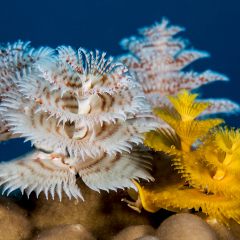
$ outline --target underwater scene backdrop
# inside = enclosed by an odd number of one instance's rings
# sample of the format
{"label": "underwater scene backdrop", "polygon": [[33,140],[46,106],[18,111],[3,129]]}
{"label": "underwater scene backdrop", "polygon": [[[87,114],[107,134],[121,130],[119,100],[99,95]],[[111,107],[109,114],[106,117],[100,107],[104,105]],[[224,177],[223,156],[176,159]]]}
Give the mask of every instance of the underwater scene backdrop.
{"label": "underwater scene backdrop", "polygon": [[[37,1],[33,2],[29,1],[11,1],[1,3],[2,11],[0,18],[1,44],[1,56],[4,56],[6,49],[4,44],[8,42],[13,43],[20,39],[24,42],[31,41],[31,46],[37,49],[41,46],[48,46],[54,49],[62,45],[74,47],[72,49],[84,48],[79,50],[82,54],[82,57],[78,59],[80,64],[74,65],[76,62],[69,62],[69,56],[74,57],[75,52],[70,49],[63,47],[59,49],[60,59],[58,63],[53,59],[40,61],[39,70],[42,74],[40,78],[45,78],[45,82],[39,80],[37,76],[34,76],[35,66],[31,67],[33,70],[32,76],[35,82],[35,86],[50,88],[58,91],[56,99],[53,93],[53,98],[57,104],[61,99],[59,93],[62,87],[62,96],[67,90],[66,96],[74,95],[74,102],[83,103],[83,110],[79,106],[78,113],[81,114],[91,113],[98,115],[98,105],[91,105],[92,110],[87,109],[88,103],[85,105],[85,99],[76,96],[71,87],[66,89],[64,85],[55,85],[56,82],[51,80],[50,76],[55,76],[58,74],[64,74],[65,68],[63,67],[65,59],[70,65],[71,71],[78,74],[83,82],[85,91],[83,96],[90,96],[94,92],[88,91],[91,87],[97,89],[102,87],[102,92],[107,91],[111,94],[115,91],[116,95],[120,88],[125,90],[124,95],[119,95],[121,99],[117,102],[120,106],[126,99],[126,103],[131,105],[130,109],[127,115],[129,119],[138,117],[142,119],[142,125],[138,124],[138,120],[128,120],[124,123],[126,126],[126,130],[122,125],[121,121],[115,122],[111,134],[115,134],[115,140],[118,144],[111,141],[105,141],[107,138],[100,138],[98,148],[106,152],[100,156],[100,161],[106,157],[106,153],[116,153],[117,151],[126,150],[129,146],[126,141],[138,142],[138,132],[148,132],[156,127],[157,123],[149,119],[149,108],[143,98],[139,85],[135,85],[125,72],[124,67],[115,65],[109,62],[109,65],[100,64],[104,56],[102,55],[87,53],[87,50],[93,50],[97,49],[101,52],[107,52],[107,56],[119,57],[120,55],[129,53],[122,48],[124,47],[137,55],[139,53],[134,38],[122,41],[121,47],[119,44],[122,39],[137,36],[144,31],[140,32],[137,30],[150,25],[151,26],[156,22],[162,23],[161,27],[167,22],[163,19],[168,19],[170,23],[168,26],[179,26],[184,28],[183,32],[176,34],[176,38],[188,39],[187,48],[191,50],[195,49],[203,52],[202,53],[195,51],[196,55],[200,54],[202,58],[191,64],[183,69],[185,71],[193,71],[201,73],[209,69],[217,73],[224,74],[219,77],[223,80],[227,77],[231,81],[215,81],[212,83],[206,84],[196,89],[194,87],[192,93],[197,93],[201,99],[214,98],[221,99],[229,99],[235,103],[240,105],[239,90],[239,70],[238,65],[239,47],[239,18],[240,3],[237,1],[183,1],[122,1],[57,1]],[[197,162],[206,164],[207,169],[211,164],[218,169],[216,173],[210,169],[207,171],[214,180],[221,180],[227,176],[225,170],[237,175],[238,169],[234,164],[238,156],[238,148],[239,132],[224,130],[220,128],[220,133],[214,133],[212,132],[199,139],[207,146],[208,142],[210,145],[207,149],[211,149],[214,156],[220,151],[220,159],[225,159],[221,156],[229,152],[230,156],[236,149],[236,157],[232,165],[227,166],[232,160],[224,161],[223,166],[210,161],[204,147],[192,154],[190,149],[194,141],[203,133],[212,127],[220,124],[223,120],[210,120],[208,125],[202,125],[201,130],[196,133],[189,143],[183,135],[183,128],[178,130],[178,124],[185,126],[179,119],[173,123],[172,116],[176,117],[181,115],[183,120],[185,116],[181,111],[185,111],[181,106],[181,104],[185,105],[190,104],[186,111],[192,111],[190,105],[193,105],[200,109],[190,117],[194,119],[208,104],[199,105],[191,103],[195,97],[184,91],[179,95],[179,99],[169,98],[176,108],[179,113],[175,110],[172,112],[165,109],[156,109],[155,113],[162,118],[177,132],[178,136],[164,132],[155,133],[151,132],[144,136],[147,136],[145,144],[153,148],[157,151],[164,151],[176,157],[173,161],[173,165],[177,165],[178,172],[189,182],[185,183],[180,179],[180,186],[176,185],[176,195],[180,189],[181,194],[185,192],[185,188],[196,186],[196,197],[199,192],[198,186],[207,189],[206,193],[206,197],[216,194],[225,194],[226,198],[233,198],[234,203],[239,198],[238,193],[238,188],[228,188],[224,184],[224,189],[218,188],[214,185],[211,185],[207,182],[202,183],[200,179],[195,178],[195,165],[188,165],[192,159],[197,158]],[[31,101],[22,102],[27,106],[24,110],[28,114],[29,107],[34,106],[35,102],[43,105],[43,109],[47,110],[50,114],[52,110],[44,105],[41,98],[36,100],[31,94],[30,79],[23,74],[23,78],[17,81],[18,89],[20,89],[19,93],[12,92],[6,87],[7,94],[1,96],[2,105],[1,109],[4,113],[4,120],[16,125],[21,134],[21,130],[26,132],[26,127],[18,123],[18,116],[20,120],[22,116],[17,112],[22,107],[21,102],[15,101],[15,99],[23,99],[21,93],[25,96],[30,97]],[[124,198],[130,207],[137,211],[141,211],[142,207],[149,212],[157,212],[161,207],[166,209],[170,206],[183,208],[191,206],[197,210],[197,207],[193,204],[188,206],[184,203],[183,205],[174,204],[166,202],[167,197],[160,191],[160,196],[151,190],[151,186],[148,190],[136,183],[140,194],[137,199],[133,192],[128,191],[129,195],[137,202],[131,202]],[[137,178],[151,179],[150,175],[144,171],[140,171],[128,176],[128,172],[124,172],[123,176],[126,181],[120,184],[120,182],[116,175],[115,182],[110,183],[108,177],[104,178],[103,175],[99,177],[99,183],[97,183],[95,177],[88,177],[88,174],[95,176],[93,173],[87,170],[86,173],[81,171],[77,172],[75,168],[68,168],[73,174],[71,180],[75,181],[75,175],[80,175],[85,183],[91,188],[95,190],[102,189],[113,189],[117,187],[131,186],[132,182],[128,179]],[[0,144],[1,154],[0,161],[6,161],[18,157],[31,149],[30,141],[23,143],[24,139],[13,139]],[[51,156],[52,160],[60,158],[63,163],[68,165],[74,162],[80,155],[84,158],[81,148],[82,146],[75,147],[69,143],[66,153],[64,157],[56,151],[54,156],[55,148],[52,157],[49,151],[48,146],[43,146],[43,150],[47,153],[37,153],[36,162],[46,157]],[[75,141],[85,137],[86,132],[82,130],[87,127],[76,123],[74,131],[72,125],[68,123],[65,128],[69,135],[73,133],[72,139]],[[2,165],[4,169],[0,170],[2,181],[10,181],[9,187],[13,186],[14,190],[18,185],[24,188],[24,181],[20,183],[12,178],[4,175],[3,171],[10,171],[6,174],[10,176],[14,165]],[[232,114],[220,114],[216,116],[224,119],[227,126],[232,127],[239,128],[239,112]],[[29,203],[33,204],[32,208],[37,205],[44,209],[42,214],[47,216],[47,206],[53,204],[52,199],[48,202],[40,196],[40,200],[35,202],[33,194]],[[47,187],[43,188],[41,186],[37,188],[33,180],[33,184],[30,188],[29,193],[35,188],[38,196],[39,191],[44,190],[49,191],[53,196],[52,192],[56,190],[61,200],[61,189],[56,188]],[[145,165],[145,155],[142,156],[141,165],[138,159],[140,148],[136,148],[129,159],[136,161],[132,166]],[[112,120],[111,117],[118,119],[120,113],[123,117],[125,109],[123,108],[118,112],[114,112],[98,117],[105,121]],[[213,204],[209,208],[206,212],[210,215],[212,210],[213,212],[212,216],[217,218],[221,223],[226,221],[217,215],[213,215],[219,211],[218,206]],[[127,61],[120,57],[118,59],[128,66],[134,79],[138,78],[138,74],[134,75],[134,70],[135,66]],[[98,152],[93,146],[83,147],[87,157],[87,162],[90,155]],[[236,205],[231,205],[232,213],[226,212],[225,217],[231,217],[237,221],[239,213],[235,211],[233,206],[238,206],[236,202]],[[102,111],[107,102],[110,107],[116,103],[115,99],[112,97],[108,99],[101,99],[102,103]],[[39,229],[44,229],[43,225],[48,228],[50,226],[55,226],[54,223],[47,223],[47,221],[41,226],[40,220],[35,226]],[[103,193],[100,198],[104,199],[103,204],[108,203],[111,198],[106,195],[108,193]],[[78,190],[72,188],[70,196],[76,193],[78,197],[82,197]],[[134,93],[138,98],[138,100],[142,106],[140,111],[137,104],[133,97]],[[103,124],[103,129],[99,126],[97,136],[106,130],[106,125]],[[118,152],[117,157],[107,160],[112,162],[117,161],[121,158]],[[65,210],[57,212],[62,214],[64,220],[69,214],[64,215],[63,211],[68,211],[65,204]],[[35,139],[40,138],[41,133],[36,131],[36,135],[30,138]],[[47,129],[51,125],[51,121],[45,124],[39,121]],[[56,209],[60,207],[58,198],[54,202]],[[89,87],[89,78],[85,76],[85,70],[92,79]],[[75,209],[72,207],[73,201],[70,202],[69,213]],[[109,88],[104,86],[106,79],[109,80]],[[38,141],[48,142],[52,142],[50,134],[50,140],[43,139]],[[59,144],[58,147],[64,152],[64,145]],[[219,149],[212,143],[216,143],[220,140]],[[68,186],[63,186],[64,191],[68,194]],[[34,219],[35,210],[30,214],[30,218]],[[16,163],[17,169],[22,167],[22,163]],[[159,158],[162,159],[161,154],[159,156],[153,154],[155,159]],[[142,200],[142,204],[139,209],[138,200]],[[156,228],[160,220],[152,224]],[[120,220],[118,225],[117,232],[121,229]],[[93,232],[96,237],[97,228],[93,228]],[[167,181],[170,176],[170,171],[169,175],[163,176]],[[51,50],[46,50],[46,54],[51,55]],[[131,137],[126,140],[126,136],[131,132]],[[82,60],[91,63],[85,64],[80,63]],[[145,218],[147,213],[143,211],[143,215],[139,215],[139,220],[145,213]],[[152,37],[151,28],[149,31],[149,38]],[[111,84],[118,80],[118,86]],[[182,210],[176,210],[170,209],[170,211],[181,212]],[[23,47],[24,51],[29,51],[28,47]],[[5,85],[5,81],[3,77],[1,84]],[[86,194],[87,203],[90,195]],[[182,145],[182,153],[180,150],[179,144]],[[65,197],[63,197],[63,204],[66,203]],[[117,197],[112,203],[118,202]],[[153,33],[153,43],[156,40]],[[16,114],[12,119],[10,114]],[[91,120],[91,115],[85,121]],[[24,197],[25,201],[23,205],[27,203],[25,195]],[[204,213],[204,207],[200,204],[202,210]],[[31,211],[31,206],[28,206],[28,211]],[[149,215],[151,220],[153,220],[153,215]],[[74,223],[73,218],[68,223]],[[62,115],[61,110],[56,114]],[[30,174],[29,182],[33,179]],[[178,47],[186,43],[181,42]],[[144,66],[144,59],[140,59]],[[15,105],[19,107],[15,112]],[[175,174],[173,174],[173,180],[175,182]],[[162,176],[157,179],[153,172],[155,179],[159,180]],[[205,57],[207,54],[205,52],[209,53],[209,57]],[[141,219],[139,223],[145,224]],[[96,168],[96,173],[101,171]],[[218,210],[213,210],[214,205]],[[144,34],[148,34],[146,28]],[[133,126],[133,130],[129,130],[131,126]],[[189,218],[186,222],[192,222]],[[25,171],[21,176],[28,173]],[[164,138],[166,141],[166,145],[164,145]],[[237,140],[237,145],[233,142]],[[163,163],[163,168],[167,168]],[[83,186],[83,196],[85,191]],[[102,216],[107,216],[105,212]],[[65,106],[67,109],[67,100]],[[73,161],[74,154],[76,158]],[[35,217],[35,223],[38,217]],[[143,56],[144,50],[149,51],[143,48]],[[96,101],[94,97],[92,101]],[[176,106],[180,106],[179,110]],[[156,216],[161,214],[158,212]],[[143,83],[146,81],[143,78]],[[145,88],[145,93],[148,93]],[[165,174],[168,174],[167,169]],[[112,211],[109,208],[109,213]],[[164,219],[164,214],[161,215]],[[149,46],[151,50],[151,43]],[[63,126],[65,121],[63,119]],[[110,169],[106,167],[107,171]],[[58,67],[56,68],[53,63]],[[21,49],[21,43],[19,45]]]}

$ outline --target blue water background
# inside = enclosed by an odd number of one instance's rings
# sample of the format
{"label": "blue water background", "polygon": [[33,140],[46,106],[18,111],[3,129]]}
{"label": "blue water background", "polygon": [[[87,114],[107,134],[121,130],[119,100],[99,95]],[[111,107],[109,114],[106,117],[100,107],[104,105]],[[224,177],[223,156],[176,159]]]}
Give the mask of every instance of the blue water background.
{"label": "blue water background", "polygon": [[[240,104],[240,98],[239,94],[240,86],[240,63],[239,58],[240,50],[239,46],[240,40],[240,1],[238,0],[158,0],[121,0],[117,1],[111,0],[71,0],[67,1],[53,0],[27,0],[10,0],[6,1],[2,0],[0,5],[1,9],[0,20],[0,42],[14,42],[20,39],[24,41],[30,40],[35,48],[42,46],[49,46],[54,48],[60,45],[70,45],[76,48],[83,47],[89,50],[93,50],[98,49],[106,52],[110,55],[116,56],[125,53],[118,44],[122,38],[138,34],[137,29],[146,26],[150,26],[156,21],[161,21],[163,16],[167,17],[172,24],[181,26],[186,28],[185,32],[179,34],[179,36],[190,40],[190,45],[196,49],[208,51],[211,55],[211,57],[194,62],[191,68],[200,72],[209,69],[225,74],[230,78],[230,82],[217,82],[205,86],[199,89],[203,98],[228,98]],[[18,139],[9,141],[0,145],[1,155],[0,160],[2,161],[16,157],[27,151],[30,147],[30,142],[22,144],[23,139]],[[233,115],[224,118],[229,126],[240,127],[240,115]]]}

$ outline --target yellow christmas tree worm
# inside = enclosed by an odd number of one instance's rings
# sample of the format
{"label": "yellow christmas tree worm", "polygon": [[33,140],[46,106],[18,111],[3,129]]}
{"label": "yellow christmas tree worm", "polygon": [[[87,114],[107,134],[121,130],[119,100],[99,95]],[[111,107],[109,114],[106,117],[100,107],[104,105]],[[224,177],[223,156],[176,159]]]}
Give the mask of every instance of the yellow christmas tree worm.
{"label": "yellow christmas tree worm", "polygon": [[219,119],[209,119],[202,121],[194,120],[199,114],[209,106],[209,103],[199,102],[194,102],[195,97],[196,99],[197,94],[189,94],[189,92],[185,90],[182,90],[182,93],[177,95],[179,97],[167,96],[172,103],[176,109],[168,109],[164,107],[154,109],[155,113],[172,127],[178,135],[180,137],[182,146],[182,150],[189,152],[192,145],[196,140],[209,130],[215,126],[223,122],[223,120]]}
{"label": "yellow christmas tree worm", "polygon": [[[196,94],[190,94],[187,90],[182,90],[176,97],[168,96],[174,107],[170,110],[165,108],[157,108],[153,111],[171,126],[172,130],[160,129],[145,134],[145,144],[157,151],[162,151],[172,156],[171,159],[155,159],[156,161],[161,162],[154,177],[156,181],[151,184],[140,184],[136,183],[143,207],[148,211],[155,212],[162,208],[173,210],[177,208],[199,209],[222,222],[228,225],[228,219],[231,218],[240,223],[240,147],[240,134],[239,130],[224,128],[217,126],[225,121],[218,119],[194,120],[200,113],[210,105],[207,103],[195,102]],[[192,145],[199,138],[201,142],[198,147],[192,150]]]}

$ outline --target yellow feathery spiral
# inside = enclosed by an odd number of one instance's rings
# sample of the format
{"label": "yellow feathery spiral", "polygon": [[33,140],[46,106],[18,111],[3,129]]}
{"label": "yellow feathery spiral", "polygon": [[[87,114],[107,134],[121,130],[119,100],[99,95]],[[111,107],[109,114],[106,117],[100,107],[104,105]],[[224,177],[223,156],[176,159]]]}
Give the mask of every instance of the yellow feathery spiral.
{"label": "yellow feathery spiral", "polygon": [[182,150],[188,152],[194,142],[203,135],[207,131],[219,124],[225,122],[221,119],[208,119],[203,121],[199,121],[193,120],[195,121],[181,122],[172,122],[171,126],[176,132],[180,138],[181,140],[182,146]]}
{"label": "yellow feathery spiral", "polygon": [[149,190],[145,187],[141,187],[138,183],[134,183],[137,185],[144,209],[150,212],[155,212],[162,208],[172,210],[176,207],[176,210],[185,208],[190,209],[194,208],[197,212],[201,208],[203,213],[210,214],[213,218],[217,218],[221,222],[229,226],[229,219],[232,218],[240,224],[240,202],[230,198],[216,194],[208,194],[198,189],[191,188],[186,186],[181,186],[180,182],[172,185],[172,184],[163,188],[159,187],[156,184],[154,189]]}
{"label": "yellow feathery spiral", "polygon": [[[164,107],[160,108],[158,108],[154,109],[154,113],[155,113],[172,127],[178,135],[180,137],[182,145],[182,150],[185,151],[190,151],[190,148],[195,141],[205,133],[212,128],[224,122],[222,119],[209,119],[201,121],[194,120],[188,121],[181,121],[181,118],[178,112],[174,109],[168,109]],[[189,108],[192,106],[188,106]]]}
{"label": "yellow feathery spiral", "polygon": [[215,137],[215,139],[214,143],[221,149],[225,152],[231,154],[234,152],[240,154],[240,129],[239,129],[235,131],[232,127],[230,131],[226,126],[224,129],[221,127],[220,126],[218,131],[217,128],[214,133]]}
{"label": "yellow feathery spiral", "polygon": [[239,166],[240,162],[239,163],[240,143],[240,134],[239,129],[235,131],[232,127],[230,131],[226,126],[224,129],[221,126],[217,129],[213,132],[214,138],[213,142],[216,146],[215,152],[216,151],[222,151],[224,155],[223,160],[221,161],[223,166],[222,169],[218,169],[213,177],[213,179],[218,180],[222,180],[224,177],[226,173],[226,167],[223,167],[228,165],[232,166],[228,169],[232,170],[234,165],[230,164],[233,160],[235,166]]}
{"label": "yellow feathery spiral", "polygon": [[220,180],[213,177],[216,175],[216,170],[208,166],[205,162],[198,158],[197,151],[189,153],[185,153],[182,158],[182,163],[184,170],[187,174],[188,172],[187,179],[192,187],[197,188],[201,187],[205,192],[210,193],[219,194],[220,196],[224,196],[228,198],[232,198],[236,199],[240,198],[240,175],[235,175],[230,173],[226,171],[225,176]]}
{"label": "yellow feathery spiral", "polygon": [[150,147],[154,149],[156,151],[163,151],[170,154],[171,155],[177,154],[177,150],[179,150],[180,153],[181,147],[181,143],[180,139],[176,134],[175,132],[170,129],[165,129],[161,128],[156,131],[153,131],[153,130],[144,134],[145,139],[144,142],[145,145]]}
{"label": "yellow feathery spiral", "polygon": [[191,121],[197,117],[201,112],[211,105],[211,103],[195,102],[194,101],[198,94],[192,94],[186,90],[182,90],[181,93],[177,93],[177,95],[178,97],[171,96],[167,96],[181,116],[182,117],[182,121]]}
{"label": "yellow feathery spiral", "polygon": [[180,122],[181,120],[181,115],[177,112],[175,108],[169,108],[171,109],[164,107],[158,107],[160,108],[156,108],[152,111],[161,118],[171,126],[171,123]]}

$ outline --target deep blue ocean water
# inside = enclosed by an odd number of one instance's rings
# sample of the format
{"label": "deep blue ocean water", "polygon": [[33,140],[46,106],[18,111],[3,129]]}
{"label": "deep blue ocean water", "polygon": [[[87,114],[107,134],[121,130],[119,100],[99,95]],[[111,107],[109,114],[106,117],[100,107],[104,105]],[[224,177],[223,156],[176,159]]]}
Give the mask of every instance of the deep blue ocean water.
{"label": "deep blue ocean water", "polygon": [[[23,0],[19,1],[15,0],[2,1],[0,5],[1,9],[0,20],[0,42],[14,42],[20,39],[24,41],[30,40],[35,48],[42,46],[49,46],[54,48],[60,45],[70,45],[76,48],[83,47],[89,50],[93,50],[98,49],[106,52],[110,55],[116,56],[125,53],[118,44],[122,38],[138,34],[137,29],[146,26],[150,26],[156,21],[160,22],[163,16],[167,17],[172,24],[181,26],[186,28],[186,31],[179,34],[179,36],[190,40],[191,46],[198,50],[204,50],[210,53],[212,57],[195,61],[191,67],[196,71],[200,72],[209,69],[225,74],[230,78],[230,82],[216,82],[212,84],[206,85],[200,89],[202,98],[228,98],[240,104],[240,63],[239,59],[240,51],[240,0],[234,0],[141,0],[88,0],[84,1],[80,0],[40,0]],[[27,151],[30,147],[30,142],[22,144],[23,139],[16,139],[0,144],[1,156],[0,160],[2,161],[16,157]],[[229,126],[240,128],[240,115],[232,115],[224,118]]]}

